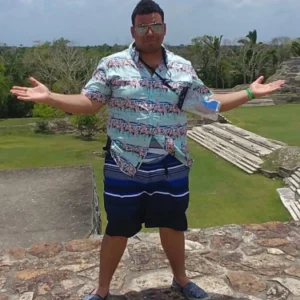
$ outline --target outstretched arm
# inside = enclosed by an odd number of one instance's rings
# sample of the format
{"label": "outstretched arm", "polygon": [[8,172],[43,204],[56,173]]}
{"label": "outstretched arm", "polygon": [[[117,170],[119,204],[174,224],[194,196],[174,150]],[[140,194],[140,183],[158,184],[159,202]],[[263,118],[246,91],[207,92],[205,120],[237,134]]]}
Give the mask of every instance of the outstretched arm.
{"label": "outstretched arm", "polygon": [[91,100],[87,97],[82,94],[74,95],[68,95],[52,93],[47,87],[32,77],[29,79],[33,87],[31,88],[25,87],[15,86],[11,89],[11,93],[17,97],[17,99],[24,101],[30,101],[38,103],[46,104],[69,113],[76,114],[92,114],[98,111],[103,105],[103,103]]}
{"label": "outstretched arm", "polygon": [[[227,94],[216,94],[210,97],[210,99],[215,99],[221,103],[221,107],[220,112],[231,110],[237,107],[246,103],[251,99],[248,94],[246,90]],[[264,77],[262,76],[255,81],[251,84],[250,89],[255,98],[263,97],[274,92],[279,89],[285,84],[285,80],[280,80],[267,84],[263,84]]]}
{"label": "outstretched arm", "polygon": [[68,95],[52,93],[46,86],[32,77],[29,79],[33,87],[32,88],[15,86],[11,89],[11,93],[17,97],[17,99],[24,101],[34,101],[32,102],[47,104],[69,113],[76,114],[93,114],[100,110],[100,109],[107,101],[110,98],[111,92],[110,86],[106,76],[106,71],[107,69],[103,58],[99,63],[91,78],[82,90],[81,94],[75,95]]}

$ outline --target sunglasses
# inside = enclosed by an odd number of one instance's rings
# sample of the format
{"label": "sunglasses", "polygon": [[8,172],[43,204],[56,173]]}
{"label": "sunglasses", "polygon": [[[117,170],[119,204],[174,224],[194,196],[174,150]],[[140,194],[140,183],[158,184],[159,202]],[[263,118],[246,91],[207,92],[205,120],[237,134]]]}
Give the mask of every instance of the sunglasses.
{"label": "sunglasses", "polygon": [[148,31],[150,27],[153,33],[159,34],[163,33],[164,29],[164,27],[162,23],[151,23],[153,24],[141,25],[135,26],[135,30],[138,35],[145,35]]}

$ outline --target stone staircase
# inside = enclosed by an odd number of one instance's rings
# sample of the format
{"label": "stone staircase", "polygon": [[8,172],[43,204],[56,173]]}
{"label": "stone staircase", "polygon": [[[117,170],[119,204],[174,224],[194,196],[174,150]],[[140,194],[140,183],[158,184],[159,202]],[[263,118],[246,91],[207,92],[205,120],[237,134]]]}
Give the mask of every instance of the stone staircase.
{"label": "stone staircase", "polygon": [[300,219],[300,167],[295,170],[295,171],[291,176],[284,179],[284,180],[287,185],[287,187],[283,188],[277,190],[283,203],[288,210],[292,216],[294,220],[299,221]]}
{"label": "stone staircase", "polygon": [[275,150],[280,148],[283,146],[268,139],[230,124],[213,123],[194,128],[188,131],[187,136],[200,144],[249,174],[252,174],[258,172],[263,161],[260,156],[269,154]]}

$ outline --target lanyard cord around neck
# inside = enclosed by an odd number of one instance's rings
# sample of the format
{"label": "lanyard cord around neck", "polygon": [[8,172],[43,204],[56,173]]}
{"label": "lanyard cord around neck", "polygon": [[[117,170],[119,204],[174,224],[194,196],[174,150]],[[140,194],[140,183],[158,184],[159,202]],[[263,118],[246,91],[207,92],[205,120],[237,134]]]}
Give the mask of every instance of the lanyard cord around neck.
{"label": "lanyard cord around neck", "polygon": [[[179,95],[178,94],[175,89],[171,87],[167,81],[167,79],[161,76],[151,67],[143,60],[140,58],[139,58],[142,63],[147,67],[155,74],[161,79],[162,83],[166,86],[177,95]],[[183,104],[188,91],[188,87],[184,87],[179,96],[179,100],[177,104],[178,108],[181,109],[182,109]]]}

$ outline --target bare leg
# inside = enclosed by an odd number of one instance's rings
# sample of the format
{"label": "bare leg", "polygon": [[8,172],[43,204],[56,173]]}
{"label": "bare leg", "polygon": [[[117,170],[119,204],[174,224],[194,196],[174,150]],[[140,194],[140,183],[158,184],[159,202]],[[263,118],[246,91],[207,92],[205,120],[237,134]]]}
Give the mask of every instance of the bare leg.
{"label": "bare leg", "polygon": [[98,295],[104,298],[108,294],[109,290],[110,283],[117,267],[121,259],[127,244],[127,238],[123,237],[112,237],[105,234],[101,245],[100,256],[100,264],[99,281],[99,285],[97,289],[92,293]]}
{"label": "bare leg", "polygon": [[183,287],[190,282],[186,274],[185,269],[185,241],[184,232],[176,231],[172,229],[166,228],[160,228],[160,235],[162,246],[166,254],[171,266],[174,276],[174,278],[179,285]]}

